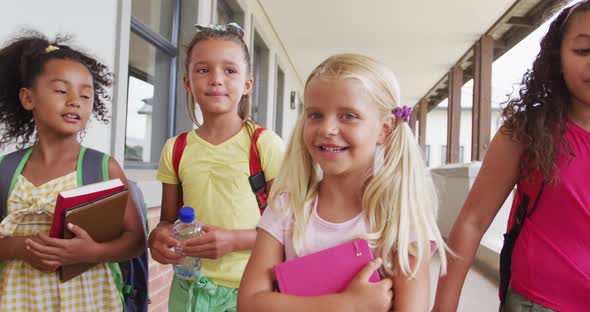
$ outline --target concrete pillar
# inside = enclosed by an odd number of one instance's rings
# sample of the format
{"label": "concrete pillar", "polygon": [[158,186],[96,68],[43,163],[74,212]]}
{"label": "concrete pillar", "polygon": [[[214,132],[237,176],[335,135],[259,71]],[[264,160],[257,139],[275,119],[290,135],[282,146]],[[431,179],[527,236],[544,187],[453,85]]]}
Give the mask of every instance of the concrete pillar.
{"label": "concrete pillar", "polygon": [[424,98],[419,102],[418,107],[418,118],[419,122],[418,137],[418,141],[419,145],[423,148],[425,147],[426,135],[427,118],[428,106],[428,101]]}
{"label": "concrete pillar", "polygon": [[492,68],[494,48],[494,40],[489,36],[484,36],[474,45],[474,68],[473,101],[472,124],[472,140],[471,161],[482,161],[490,141],[491,116],[492,76]]}
{"label": "concrete pillar", "polygon": [[463,84],[463,69],[458,66],[454,66],[449,73],[448,95],[448,102],[447,147],[447,163],[455,163],[459,162],[460,144],[459,140],[460,136],[461,99],[461,88]]}

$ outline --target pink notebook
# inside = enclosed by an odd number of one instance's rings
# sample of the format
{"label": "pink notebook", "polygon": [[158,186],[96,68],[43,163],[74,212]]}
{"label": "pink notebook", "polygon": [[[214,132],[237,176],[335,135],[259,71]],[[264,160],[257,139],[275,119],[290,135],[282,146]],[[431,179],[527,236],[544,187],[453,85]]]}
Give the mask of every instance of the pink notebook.
{"label": "pink notebook", "polygon": [[[299,296],[313,296],[338,293],[344,290],[350,282],[365,265],[373,259],[372,253],[366,240],[362,239],[357,239],[316,253],[315,253],[279,264],[274,267],[274,270],[279,288],[281,293]],[[380,280],[378,272],[374,272],[369,279],[372,283]]]}

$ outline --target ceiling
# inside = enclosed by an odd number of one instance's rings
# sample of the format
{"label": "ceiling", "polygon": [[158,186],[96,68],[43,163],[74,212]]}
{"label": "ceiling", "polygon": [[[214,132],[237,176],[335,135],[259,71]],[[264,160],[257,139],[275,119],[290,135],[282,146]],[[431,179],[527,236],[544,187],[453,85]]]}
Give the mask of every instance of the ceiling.
{"label": "ceiling", "polygon": [[361,1],[339,0],[300,0],[292,1],[258,0],[269,18],[301,80],[305,81],[312,69],[324,59],[332,54],[349,52],[366,54],[384,62],[392,68],[398,77],[401,87],[403,104],[415,105],[429,91],[470,48],[485,33],[509,10],[516,0],[454,0],[438,1],[416,0],[367,0]]}

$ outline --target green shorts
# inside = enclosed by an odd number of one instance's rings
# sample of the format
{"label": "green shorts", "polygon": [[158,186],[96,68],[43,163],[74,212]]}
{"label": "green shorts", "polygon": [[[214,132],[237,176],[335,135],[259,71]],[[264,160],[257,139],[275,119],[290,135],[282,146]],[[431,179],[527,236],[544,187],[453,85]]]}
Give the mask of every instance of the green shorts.
{"label": "green shorts", "polygon": [[196,281],[188,281],[174,277],[171,285],[168,306],[170,312],[236,312],[238,289],[216,285],[203,275]]}
{"label": "green shorts", "polygon": [[533,302],[516,292],[511,288],[509,288],[506,295],[506,299],[504,305],[500,311],[503,312],[556,312],[555,310],[545,307],[539,304]]}

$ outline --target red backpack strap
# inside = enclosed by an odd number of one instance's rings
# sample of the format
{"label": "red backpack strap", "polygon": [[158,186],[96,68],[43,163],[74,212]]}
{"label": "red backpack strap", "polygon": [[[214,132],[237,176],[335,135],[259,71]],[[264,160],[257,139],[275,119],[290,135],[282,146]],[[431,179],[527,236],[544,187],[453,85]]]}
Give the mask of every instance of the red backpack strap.
{"label": "red backpack strap", "polygon": [[[507,225],[507,232],[510,231],[516,222],[517,217],[521,218],[521,222],[524,216],[522,210],[519,215],[519,207],[523,206],[528,215],[532,214],[533,210],[529,211],[529,204],[533,203],[532,201],[537,199],[542,191],[545,183],[541,172],[535,171],[526,178],[521,178],[518,182],[511,208]],[[521,204],[525,201],[524,205]]]}
{"label": "red backpack strap", "polygon": [[[504,235],[504,242],[500,254],[500,276],[499,295],[501,302],[501,307],[504,305],[507,291],[511,280],[511,268],[513,251],[518,237],[523,227],[526,218],[528,218],[532,215],[536,208],[543,191],[545,184],[543,177],[539,172],[534,172],[528,179],[521,179],[517,186],[517,191],[514,198],[510,213],[507,232]],[[532,198],[534,201],[531,205]]]}
{"label": "red backpack strap", "polygon": [[184,150],[186,146],[186,140],[188,132],[183,132],[183,133],[179,135],[176,139],[174,143],[173,149],[172,160],[173,168],[178,179],[179,177],[179,166],[182,156]]}
{"label": "red backpack strap", "polygon": [[249,162],[250,172],[249,182],[256,197],[260,212],[262,214],[267,206],[268,195],[264,173],[262,170],[260,158],[258,153],[257,144],[258,139],[262,132],[267,129],[260,127],[254,130],[252,137],[250,151],[250,158]]}
{"label": "red backpack strap", "polygon": [[[182,156],[184,150],[186,146],[186,141],[188,132],[182,132],[176,139],[174,143],[173,149],[172,160],[174,170],[177,178],[180,182],[179,170],[179,166]],[[182,187],[182,183],[179,184],[181,190],[179,208],[184,206],[183,200]]]}
{"label": "red backpack strap", "polygon": [[250,168],[250,175],[252,176],[262,171],[259,154],[258,155],[257,142],[259,137],[264,130],[267,130],[264,128],[260,127],[255,130],[252,136],[251,142],[250,153],[250,160],[249,164]]}

